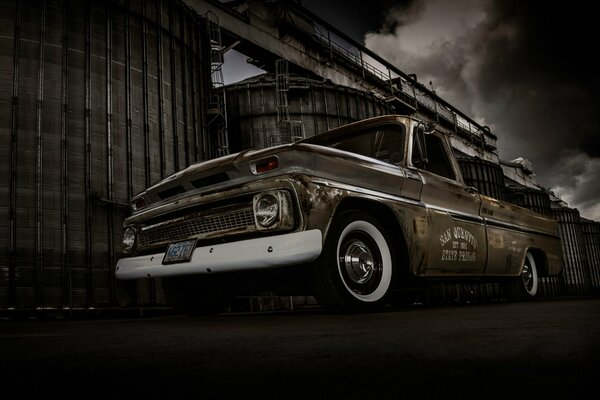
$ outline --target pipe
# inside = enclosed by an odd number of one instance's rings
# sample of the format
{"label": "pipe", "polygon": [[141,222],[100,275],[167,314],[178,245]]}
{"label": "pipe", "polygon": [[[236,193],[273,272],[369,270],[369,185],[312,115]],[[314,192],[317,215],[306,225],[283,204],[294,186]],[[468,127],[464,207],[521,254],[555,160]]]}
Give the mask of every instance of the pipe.
{"label": "pipe", "polygon": [[325,88],[325,84],[321,86],[323,96],[323,100],[324,110],[325,116],[326,130],[330,130],[332,128],[330,124],[329,117],[329,112],[328,97]]}
{"label": "pipe", "polygon": [[17,0],[16,4],[14,36],[13,59],[12,93],[11,116],[10,162],[10,188],[9,233],[9,275],[8,304],[9,308],[14,308],[17,306],[16,295],[16,195],[17,190],[16,179],[17,164],[18,114],[18,103],[19,85],[20,51],[21,32],[22,22],[22,4],[21,0]]}
{"label": "pipe", "polygon": [[187,33],[186,27],[187,23],[187,18],[180,8],[179,15],[180,25],[180,32],[179,32],[181,43],[181,53],[180,51],[181,58],[180,60],[182,72],[182,87],[183,109],[183,119],[184,129],[183,133],[184,141],[185,165],[186,167],[190,165],[190,149],[189,132],[188,109],[188,104],[187,89],[188,81],[187,76],[188,70],[187,68],[188,46],[186,45]]}
{"label": "pipe", "polygon": [[42,236],[43,222],[43,154],[42,125],[43,106],[44,96],[44,63],[46,11],[46,0],[40,1],[40,29],[38,59],[38,74],[37,78],[38,82],[36,105],[36,231],[35,268],[36,272],[35,277],[35,285],[36,289],[35,302],[37,306],[44,307],[44,295],[43,250]]}
{"label": "pipe", "polygon": [[91,0],[87,0],[85,7],[85,62],[84,73],[85,99],[84,122],[85,172],[85,199],[85,239],[86,243],[85,250],[85,256],[87,271],[87,307],[93,307],[93,265],[92,234],[91,230],[92,224],[92,205],[90,204],[91,196],[91,171],[92,167],[91,146],[91,49]]}
{"label": "pipe", "polygon": [[148,31],[147,22],[147,6],[145,0],[142,3],[142,37],[143,62],[142,66],[143,74],[143,101],[144,135],[144,154],[145,176],[145,187],[149,187],[151,183],[150,146],[149,109],[149,102],[148,98],[149,94],[148,73],[148,52],[147,35]]}
{"label": "pipe", "polygon": [[158,90],[159,98],[158,107],[159,129],[160,164],[160,178],[163,179],[166,175],[166,155],[164,117],[163,113],[164,107],[163,67],[162,27],[162,0],[158,0],[157,5],[158,10],[157,13],[157,46]]}
{"label": "pipe", "polygon": [[198,128],[198,113],[196,101],[198,94],[197,86],[199,83],[197,79],[198,74],[195,72],[199,70],[197,61],[199,52],[198,47],[198,39],[199,33],[196,24],[192,24],[188,33],[192,37],[189,37],[189,42],[192,47],[193,55],[189,59],[191,66],[191,80],[192,94],[191,98],[192,102],[192,125],[193,135],[194,157],[194,161],[198,161],[201,160],[198,136],[200,132]]}
{"label": "pipe", "polygon": [[62,77],[61,100],[62,104],[61,117],[61,186],[62,190],[61,197],[61,212],[62,216],[61,231],[61,247],[62,283],[63,287],[62,292],[62,305],[72,309],[72,282],[71,270],[69,262],[68,249],[68,185],[68,166],[67,123],[69,83],[68,64],[69,38],[68,34],[69,30],[69,1],[65,0],[63,4],[62,61]]}
{"label": "pipe", "polygon": [[171,117],[173,133],[173,147],[174,167],[174,171],[178,171],[180,169],[179,156],[179,140],[178,131],[177,98],[176,62],[174,34],[173,11],[172,2],[168,2],[169,35],[169,51],[171,79],[171,109],[172,115]]}
{"label": "pipe", "polygon": [[[314,90],[310,92],[312,108],[313,113],[316,112],[316,100],[315,96],[316,90]],[[314,132],[317,133],[318,133],[320,128],[319,127],[318,120],[317,118],[313,118],[314,126]]]}
{"label": "pipe", "polygon": [[[107,151],[107,172],[108,200],[113,202],[114,198],[113,141],[112,133],[113,117],[113,108],[112,95],[113,91],[112,82],[112,25],[111,2],[107,0],[105,9],[106,15],[106,96]],[[111,304],[115,304],[115,276],[111,273],[112,266],[116,264],[115,255],[115,246],[114,239],[115,233],[114,214],[114,210],[111,208],[107,210],[108,236],[108,256],[110,265],[107,272],[109,275],[109,298]]]}
{"label": "pipe", "polygon": [[111,1],[106,1],[105,18],[105,26],[106,30],[105,37],[105,57],[106,63],[105,67],[106,99],[106,130],[107,162],[107,168],[106,172],[107,176],[107,187],[108,197],[111,201],[114,197],[113,190],[113,136],[112,128],[113,122],[112,84],[112,40],[111,36],[112,32],[112,28],[111,11],[110,7]]}
{"label": "pipe", "polygon": [[130,0],[126,0],[126,7],[125,34],[125,77],[126,93],[125,97],[126,111],[126,146],[127,168],[127,200],[131,199],[133,196],[133,155],[132,132],[132,111],[131,88],[132,84],[131,71],[131,59],[132,55],[131,48],[131,21]]}

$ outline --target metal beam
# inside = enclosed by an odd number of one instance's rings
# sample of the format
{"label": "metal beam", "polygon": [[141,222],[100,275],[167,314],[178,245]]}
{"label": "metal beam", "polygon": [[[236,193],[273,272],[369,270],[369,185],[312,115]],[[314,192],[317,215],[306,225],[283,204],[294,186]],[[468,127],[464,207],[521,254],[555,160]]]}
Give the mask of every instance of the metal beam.
{"label": "metal beam", "polygon": [[185,0],[186,4],[200,15],[204,15],[208,12],[212,12],[217,15],[221,28],[239,39],[247,41],[271,53],[277,58],[282,58],[322,77],[330,80],[334,83],[364,90],[366,89],[362,83],[353,78],[349,72],[345,71],[340,72],[338,69],[319,60],[313,52],[309,52],[304,44],[298,41],[282,41],[277,28],[260,24],[254,18],[240,13],[214,1],[208,0]]}
{"label": "metal beam", "polygon": [[[414,87],[418,88],[420,94],[424,95],[436,104],[443,105],[474,126],[488,138],[487,142],[492,144],[493,151],[497,137],[449,103],[380,56],[368,49],[311,12],[290,2],[285,3],[286,11],[300,20],[312,21],[327,29],[327,36],[333,33],[358,50],[360,55],[357,59],[354,72],[348,60],[336,60],[332,51],[334,44],[330,41],[328,50],[318,51],[318,47],[328,45],[318,41],[316,35],[308,33],[292,37],[287,35],[283,41],[278,27],[256,16],[248,6],[243,14],[215,0],[183,0],[196,12],[202,16],[211,11],[218,17],[220,27],[234,37],[234,42],[241,40],[249,44],[256,49],[260,49],[274,58],[283,58],[307,71],[311,72],[336,84],[376,93],[387,96],[397,91],[392,87],[390,93],[391,77],[392,72],[404,79],[407,84],[413,87],[413,98],[417,101]],[[384,73],[369,65],[368,74],[365,74],[365,64],[362,58],[362,52],[378,62],[388,70]],[[238,8],[242,10],[245,4],[236,2]],[[249,4],[261,6],[259,1]]]}

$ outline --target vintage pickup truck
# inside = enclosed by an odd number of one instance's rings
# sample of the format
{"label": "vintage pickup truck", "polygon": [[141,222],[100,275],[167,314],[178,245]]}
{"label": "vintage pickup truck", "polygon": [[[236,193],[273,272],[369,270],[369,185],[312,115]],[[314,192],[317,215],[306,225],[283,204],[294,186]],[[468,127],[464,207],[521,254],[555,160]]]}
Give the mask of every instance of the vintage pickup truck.
{"label": "vintage pickup truck", "polygon": [[394,291],[433,280],[468,279],[503,281],[507,298],[526,299],[536,297],[539,277],[559,274],[562,267],[561,250],[556,221],[520,207],[479,194],[476,189],[465,185],[447,138],[432,126],[409,117],[392,115],[372,118],[347,125],[296,143],[259,150],[249,150],[193,165],[161,181],[131,199],[132,215],[125,220],[123,228],[123,256],[116,265],[116,277],[120,279],[161,278],[165,298],[172,304],[194,314],[221,312],[235,294],[247,294],[265,287],[281,290],[309,290],[324,307],[337,311],[361,312],[382,308]]}

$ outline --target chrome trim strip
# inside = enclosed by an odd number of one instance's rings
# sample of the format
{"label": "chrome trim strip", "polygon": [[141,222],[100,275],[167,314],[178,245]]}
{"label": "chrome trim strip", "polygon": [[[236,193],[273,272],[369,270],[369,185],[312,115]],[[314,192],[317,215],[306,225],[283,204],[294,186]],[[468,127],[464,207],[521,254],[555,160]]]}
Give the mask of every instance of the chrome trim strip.
{"label": "chrome trim strip", "polygon": [[481,216],[459,212],[460,211],[451,210],[443,207],[427,205],[426,207],[429,209],[446,213],[454,219],[483,224],[484,220]]}
{"label": "chrome trim strip", "polygon": [[560,240],[559,236],[537,231],[530,229],[524,228],[518,225],[510,223],[488,218],[484,218],[486,225],[489,226],[520,232],[520,233],[531,234],[553,239],[558,239]]}
{"label": "chrome trim strip", "polygon": [[369,189],[366,189],[355,186],[334,181],[327,180],[319,178],[311,178],[311,182],[321,185],[334,188],[341,189],[374,197],[378,197],[383,198],[387,200],[391,200],[405,203],[421,207],[427,207],[423,202],[404,197],[389,194]]}

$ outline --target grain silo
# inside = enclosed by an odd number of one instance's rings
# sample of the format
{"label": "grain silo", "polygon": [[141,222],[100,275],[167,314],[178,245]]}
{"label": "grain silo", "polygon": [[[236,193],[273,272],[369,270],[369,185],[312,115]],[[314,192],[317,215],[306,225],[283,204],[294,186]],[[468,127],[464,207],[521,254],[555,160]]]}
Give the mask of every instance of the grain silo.
{"label": "grain silo", "polygon": [[[291,141],[303,137],[308,137],[351,122],[379,115],[387,114],[390,110],[385,102],[371,93],[334,84],[328,81],[311,79],[293,75],[289,75],[289,85],[283,101],[279,100],[275,74],[264,74],[230,85],[226,87],[226,93],[229,139],[232,152],[250,148],[263,148]],[[292,126],[288,134],[281,132],[281,119],[286,119]],[[287,102],[286,118],[282,118],[282,102]]]}
{"label": "grain silo", "polygon": [[0,0],[0,69],[4,78],[0,83],[0,170],[0,309],[68,309],[153,302],[160,291],[151,286],[140,292],[113,278],[113,269],[120,252],[121,220],[128,212],[128,198],[155,181],[204,157],[204,98],[211,82],[204,22],[179,1],[141,0],[100,1],[43,0],[39,1]]}

